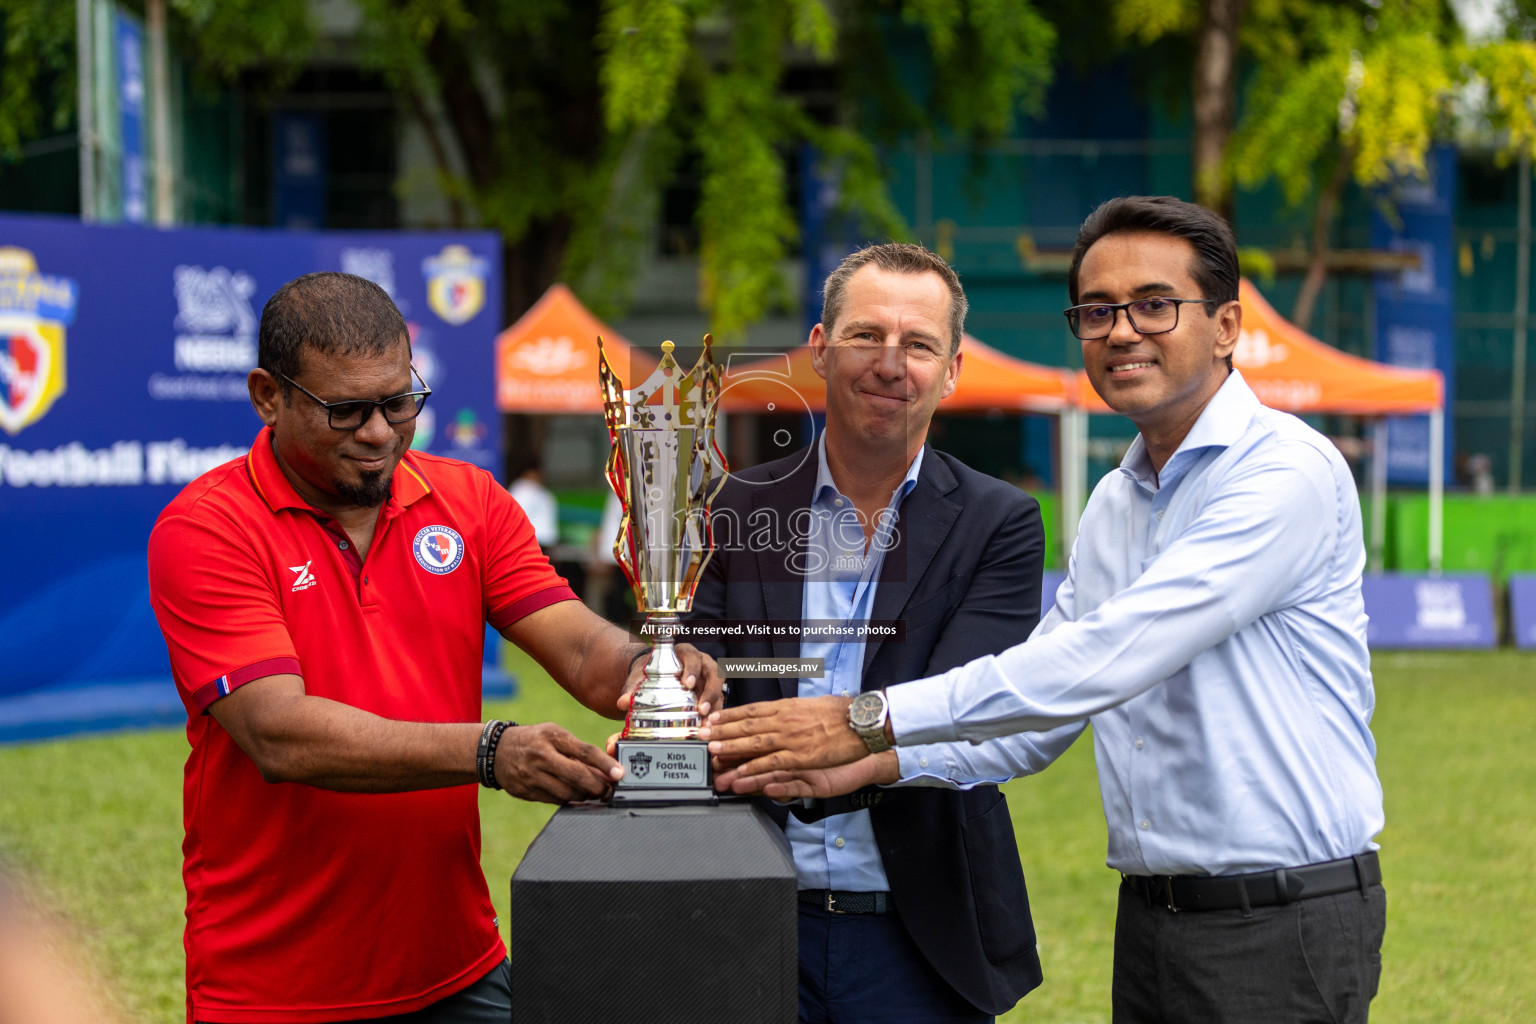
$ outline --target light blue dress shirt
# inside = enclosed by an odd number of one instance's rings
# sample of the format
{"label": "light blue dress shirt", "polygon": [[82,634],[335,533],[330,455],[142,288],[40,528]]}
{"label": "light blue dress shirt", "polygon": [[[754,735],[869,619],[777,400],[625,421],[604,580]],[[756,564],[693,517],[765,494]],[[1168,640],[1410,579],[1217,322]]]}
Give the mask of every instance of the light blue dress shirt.
{"label": "light blue dress shirt", "polygon": [[[818,446],[818,473],[810,506],[805,559],[807,574],[802,600],[802,618],[856,626],[869,621],[886,552],[895,546],[901,504],[916,486],[926,448],[920,450],[875,526],[875,533],[866,552],[862,522],[852,502],[838,490],[826,465],[824,435]],[[999,782],[1044,768],[1069,745],[1083,727],[1074,723],[1045,735],[1023,734],[982,743],[952,742],[898,749],[902,783],[964,789],[986,782]],[[801,888],[858,891],[887,891],[889,887],[867,809],[805,823],[791,815],[786,827]],[[824,677],[798,679],[798,696],[854,695],[861,692],[865,642],[806,639],[800,644],[800,658],[825,658]]]}
{"label": "light blue dress shirt", "polygon": [[1384,820],[1369,720],[1375,707],[1360,581],[1365,559],[1357,494],[1351,473],[1331,442],[1293,416],[1262,407],[1238,372],[1232,372],[1159,475],[1154,472],[1140,437],[1091,495],[1057,603],[1026,643],[935,677],[888,689],[897,742],[974,741],[1016,730],[1045,729],[1091,715],[1108,838],[1108,865],[1127,874],[1229,874],[1328,861],[1370,850]]}

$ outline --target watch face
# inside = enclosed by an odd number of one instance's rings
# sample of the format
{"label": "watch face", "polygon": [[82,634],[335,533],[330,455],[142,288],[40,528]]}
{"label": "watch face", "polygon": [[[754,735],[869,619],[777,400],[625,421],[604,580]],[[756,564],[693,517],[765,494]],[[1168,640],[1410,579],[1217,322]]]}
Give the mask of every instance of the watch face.
{"label": "watch face", "polygon": [[881,695],[873,693],[862,693],[854,698],[849,708],[849,720],[855,728],[869,728],[879,724],[885,706]]}

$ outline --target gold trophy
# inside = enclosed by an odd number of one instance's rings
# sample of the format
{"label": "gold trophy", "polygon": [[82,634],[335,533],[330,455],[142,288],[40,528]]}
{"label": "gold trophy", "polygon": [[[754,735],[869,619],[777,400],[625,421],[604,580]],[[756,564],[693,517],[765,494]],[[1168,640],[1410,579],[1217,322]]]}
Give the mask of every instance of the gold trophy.
{"label": "gold trophy", "polygon": [[644,630],[655,646],[631,704],[616,755],[627,773],[614,792],[614,802],[712,799],[707,746],[697,738],[700,722],[694,694],[682,685],[682,667],[673,642],[682,615],[690,610],[698,578],[712,551],[709,506],[727,476],[725,462],[715,443],[714,422],[721,378],[706,334],[702,354],[686,374],[674,358],[672,341],[663,342],[661,362],[644,382],[627,390],[611,368],[599,337],[599,379],[612,448],[606,467],[608,479],[625,510],[614,546],[615,556],[634,592],[638,612],[648,619]]}

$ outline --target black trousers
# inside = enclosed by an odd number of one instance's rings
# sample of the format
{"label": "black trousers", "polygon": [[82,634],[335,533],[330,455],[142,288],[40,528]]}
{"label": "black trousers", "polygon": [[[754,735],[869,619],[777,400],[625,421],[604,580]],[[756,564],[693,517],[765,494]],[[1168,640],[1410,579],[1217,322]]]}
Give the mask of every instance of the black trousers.
{"label": "black trousers", "polygon": [[1122,884],[1116,924],[1112,997],[1114,1024],[1364,1024],[1379,982],[1386,909],[1385,891],[1379,886],[1280,905],[1225,911],[1176,912],[1152,905]]}
{"label": "black trousers", "polygon": [[989,1024],[994,1018],[976,1008],[949,985],[929,963],[895,914],[834,914],[814,905],[798,905],[799,967],[799,1021],[803,1024]]}

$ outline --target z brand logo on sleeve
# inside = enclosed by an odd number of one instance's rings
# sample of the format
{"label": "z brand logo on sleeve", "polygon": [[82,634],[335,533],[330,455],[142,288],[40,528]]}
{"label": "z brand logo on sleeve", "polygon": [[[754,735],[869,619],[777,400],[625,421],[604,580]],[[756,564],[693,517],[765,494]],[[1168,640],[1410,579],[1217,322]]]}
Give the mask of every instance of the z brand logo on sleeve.
{"label": "z brand logo on sleeve", "polygon": [[301,566],[292,566],[288,569],[297,575],[292,584],[291,592],[298,592],[309,589],[317,584],[317,580],[310,570],[312,559]]}
{"label": "z brand logo on sleeve", "polygon": [[450,573],[462,562],[464,546],[461,536],[454,530],[446,526],[435,525],[422,528],[416,535],[413,544],[414,555],[419,565],[428,572],[439,575]]}

